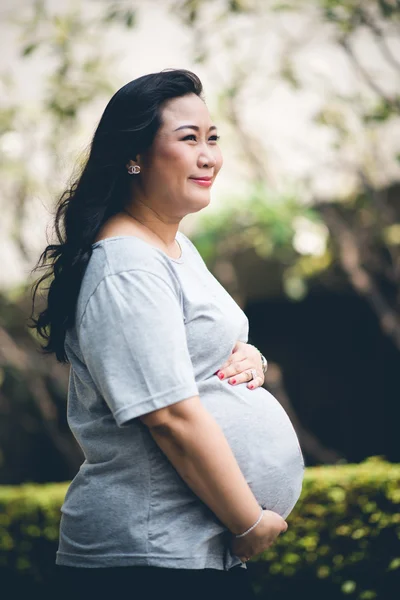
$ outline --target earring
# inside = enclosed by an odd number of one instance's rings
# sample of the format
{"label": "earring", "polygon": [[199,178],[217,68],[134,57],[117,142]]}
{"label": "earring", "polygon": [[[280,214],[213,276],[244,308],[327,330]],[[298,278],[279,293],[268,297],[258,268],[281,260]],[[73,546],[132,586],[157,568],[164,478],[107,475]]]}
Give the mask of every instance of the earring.
{"label": "earring", "polygon": [[140,166],[136,165],[130,165],[127,170],[130,175],[135,174],[139,174],[140,172]]}

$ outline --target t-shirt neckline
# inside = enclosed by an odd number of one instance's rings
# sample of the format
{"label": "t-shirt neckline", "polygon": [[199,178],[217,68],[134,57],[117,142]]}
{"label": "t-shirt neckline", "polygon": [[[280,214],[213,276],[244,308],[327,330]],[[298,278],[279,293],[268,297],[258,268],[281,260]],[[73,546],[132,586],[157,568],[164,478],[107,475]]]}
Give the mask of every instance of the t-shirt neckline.
{"label": "t-shirt neckline", "polygon": [[181,250],[181,254],[179,258],[174,258],[170,256],[158,247],[153,246],[141,238],[137,236],[131,235],[122,235],[112,236],[99,240],[93,244],[92,243],[92,248],[102,245],[109,242],[125,239],[133,238],[154,249],[160,252],[169,260],[176,263],[184,263],[184,254],[183,245],[181,242],[182,238],[178,230],[175,240],[180,248]]}

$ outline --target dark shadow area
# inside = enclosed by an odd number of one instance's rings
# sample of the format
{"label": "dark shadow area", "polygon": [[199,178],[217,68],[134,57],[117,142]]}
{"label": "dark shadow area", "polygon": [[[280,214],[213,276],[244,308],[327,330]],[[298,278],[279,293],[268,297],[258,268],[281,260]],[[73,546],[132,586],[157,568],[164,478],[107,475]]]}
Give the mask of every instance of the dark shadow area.
{"label": "dark shadow area", "polygon": [[389,338],[383,335],[375,316],[366,303],[356,295],[314,292],[301,302],[291,302],[283,299],[249,303],[245,310],[249,319],[251,340],[265,355],[269,361],[278,363],[282,369],[285,388],[302,424],[314,433],[324,444],[341,452],[349,462],[358,462],[370,455],[383,455],[390,461],[400,461],[400,448],[398,432],[398,424],[400,416],[400,373],[399,354]]}

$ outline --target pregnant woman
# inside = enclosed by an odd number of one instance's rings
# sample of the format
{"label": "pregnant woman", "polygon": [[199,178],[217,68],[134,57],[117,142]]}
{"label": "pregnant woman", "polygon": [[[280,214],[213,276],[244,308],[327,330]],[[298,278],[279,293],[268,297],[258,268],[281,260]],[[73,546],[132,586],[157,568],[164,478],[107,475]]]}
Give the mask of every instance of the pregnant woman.
{"label": "pregnant woman", "polygon": [[[304,464],[297,437],[285,411],[270,393],[260,386],[263,381],[259,353],[248,345],[248,321],[244,313],[207,268],[196,248],[178,228],[183,217],[209,206],[210,189],[223,163],[217,134],[202,96],[201,82],[192,72],[171,69],[141,77],[122,87],[108,103],[95,133],[87,161],[77,182],[62,197],[55,217],[59,243],[48,246],[41,257],[42,267],[52,258],[50,268],[37,284],[51,276],[46,308],[32,322],[45,341],[44,350],[71,365],[68,394],[68,423],[86,458],[70,485],[63,504],[56,567],[60,591],[67,597],[108,597],[118,589],[131,590],[129,597],[155,600],[168,593],[176,599],[247,599],[253,597],[245,561],[266,549],[287,526],[285,520],[301,493]],[[253,363],[237,348],[252,348]]]}

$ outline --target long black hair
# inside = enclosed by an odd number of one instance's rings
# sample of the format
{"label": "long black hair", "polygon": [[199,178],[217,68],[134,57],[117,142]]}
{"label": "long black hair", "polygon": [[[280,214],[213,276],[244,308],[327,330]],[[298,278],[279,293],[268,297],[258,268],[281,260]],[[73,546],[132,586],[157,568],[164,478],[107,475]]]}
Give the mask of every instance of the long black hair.
{"label": "long black hair", "polygon": [[[32,287],[32,313],[27,327],[36,330],[39,337],[46,341],[40,347],[45,354],[55,353],[57,360],[64,363],[69,362],[64,347],[66,331],[74,325],[76,304],[82,279],[92,252],[92,244],[100,228],[108,218],[120,211],[129,200],[129,177],[125,165],[138,154],[149,149],[160,126],[162,105],[166,100],[192,93],[202,97],[202,83],[195,74],[183,69],[167,69],[160,72],[142,76],[130,82],[117,91],[106,107],[94,134],[88,158],[79,176],[61,196],[56,207],[54,227],[59,243],[47,245],[32,272],[44,267],[47,271]],[[35,298],[39,288],[48,279],[52,280],[47,288],[47,307],[34,318]]]}

